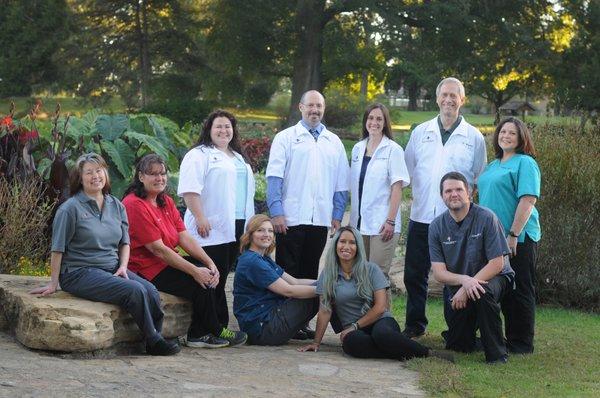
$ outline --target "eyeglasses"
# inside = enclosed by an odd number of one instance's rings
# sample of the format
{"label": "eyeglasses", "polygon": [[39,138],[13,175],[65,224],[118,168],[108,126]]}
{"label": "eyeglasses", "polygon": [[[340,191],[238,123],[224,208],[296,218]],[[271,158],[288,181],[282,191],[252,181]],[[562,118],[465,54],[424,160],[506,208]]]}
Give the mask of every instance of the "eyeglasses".
{"label": "eyeglasses", "polygon": [[163,172],[159,172],[149,173],[143,172],[144,175],[155,177],[161,176],[162,177],[167,176],[167,172],[165,171]]}

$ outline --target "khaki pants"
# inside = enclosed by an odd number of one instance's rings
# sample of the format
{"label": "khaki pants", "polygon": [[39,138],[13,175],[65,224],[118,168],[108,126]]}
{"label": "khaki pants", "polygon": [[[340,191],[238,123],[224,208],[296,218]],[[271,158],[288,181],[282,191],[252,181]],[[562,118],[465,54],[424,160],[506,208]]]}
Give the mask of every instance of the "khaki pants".
{"label": "khaki pants", "polygon": [[378,265],[389,280],[389,272],[391,265],[399,239],[400,235],[396,233],[389,241],[385,242],[382,240],[381,235],[362,235],[368,261],[372,262]]}

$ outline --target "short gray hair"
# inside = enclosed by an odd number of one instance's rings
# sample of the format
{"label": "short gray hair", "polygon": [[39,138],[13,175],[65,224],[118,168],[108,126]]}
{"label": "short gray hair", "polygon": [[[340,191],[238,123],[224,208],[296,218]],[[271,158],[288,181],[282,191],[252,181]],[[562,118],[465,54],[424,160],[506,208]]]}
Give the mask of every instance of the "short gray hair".
{"label": "short gray hair", "polygon": [[448,83],[454,83],[458,85],[461,98],[465,98],[466,94],[465,93],[465,89],[463,83],[458,79],[454,77],[448,77],[441,80],[436,89],[436,99],[439,95],[440,91],[443,84]]}

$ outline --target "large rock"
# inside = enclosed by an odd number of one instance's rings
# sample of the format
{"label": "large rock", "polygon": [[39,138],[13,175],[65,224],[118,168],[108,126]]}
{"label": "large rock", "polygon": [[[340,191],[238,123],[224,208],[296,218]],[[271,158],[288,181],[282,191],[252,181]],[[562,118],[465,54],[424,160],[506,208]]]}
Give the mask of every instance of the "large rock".
{"label": "large rock", "polygon": [[[392,262],[390,269],[389,276],[391,288],[395,293],[402,294],[406,294],[406,289],[403,278],[404,278],[404,256],[398,256],[398,252],[396,252],[397,255]],[[428,292],[428,297],[442,297],[443,293],[443,285],[436,281],[431,271],[429,275]]]}
{"label": "large rock", "polygon": [[[55,351],[74,352],[90,351],[108,348],[118,343],[139,341],[143,337],[130,315],[116,305],[94,302],[78,298],[61,291],[46,297],[33,296],[27,292],[33,288],[48,283],[48,278],[0,275],[0,330],[5,329],[13,331],[17,339],[24,345],[31,348]],[[160,293],[165,315],[162,334],[168,338],[183,335],[187,332],[191,318],[191,304],[187,301],[165,293]]]}

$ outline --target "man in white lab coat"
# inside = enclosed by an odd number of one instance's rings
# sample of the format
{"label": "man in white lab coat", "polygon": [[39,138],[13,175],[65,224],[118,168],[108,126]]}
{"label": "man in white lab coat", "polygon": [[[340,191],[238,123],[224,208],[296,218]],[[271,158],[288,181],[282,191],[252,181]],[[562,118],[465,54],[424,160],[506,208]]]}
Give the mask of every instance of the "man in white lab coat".
{"label": "man in white lab coat", "polygon": [[435,118],[417,126],[412,133],[405,151],[405,160],[411,179],[413,201],[412,203],[407,238],[404,279],[407,295],[406,321],[404,333],[410,337],[417,337],[424,334],[428,323],[425,313],[429,273],[431,266],[428,243],[428,233],[429,225],[435,217],[441,214],[447,209],[439,194],[439,185],[442,176],[451,171],[458,171],[466,177],[471,195],[478,177],[486,166],[486,150],[484,138],[480,131],[468,123],[460,113],[460,109],[465,100],[465,92],[463,84],[456,78],[450,77],[442,80],[437,87],[436,94],[440,114]]}
{"label": "man in white lab coat", "polygon": [[[314,89],[303,94],[299,106],[303,118],[297,124],[278,133],[273,140],[266,172],[267,182],[267,202],[276,234],[276,261],[288,274],[301,279],[317,279],[319,260],[326,243],[328,226],[334,233],[340,226],[347,200],[349,166],[344,147],[338,136],[328,130],[321,122],[325,109],[325,100],[322,94]],[[313,338],[313,332],[305,329],[297,338]]]}

